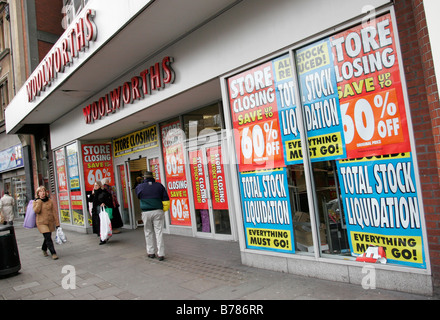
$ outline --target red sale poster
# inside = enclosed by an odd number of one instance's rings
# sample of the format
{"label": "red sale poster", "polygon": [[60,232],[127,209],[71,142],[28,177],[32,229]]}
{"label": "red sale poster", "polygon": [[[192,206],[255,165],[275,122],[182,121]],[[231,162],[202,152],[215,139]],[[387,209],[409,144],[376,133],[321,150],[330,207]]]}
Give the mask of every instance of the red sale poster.
{"label": "red sale poster", "polygon": [[279,167],[284,167],[283,150],[279,124],[274,79],[273,65],[271,61],[246,71],[228,79],[229,96],[235,137],[236,149],[238,153],[239,167],[240,172],[258,169],[263,169]]}
{"label": "red sale poster", "polygon": [[226,189],[226,181],[222,158],[221,153],[221,146],[216,147],[208,148],[207,150],[208,168],[210,180],[210,186],[212,194],[212,204],[214,210],[228,210],[228,203]]}
{"label": "red sale poster", "polygon": [[148,160],[149,162],[149,166],[150,170],[153,174],[155,181],[160,183],[162,182],[161,178],[160,169],[159,158],[152,158]]}
{"label": "red sale poster", "polygon": [[114,185],[114,174],[113,170],[112,149],[111,144],[83,144],[81,148],[82,148],[82,160],[83,162],[85,187],[86,191],[92,191],[96,181],[101,181],[105,178],[109,178],[110,185]]}
{"label": "red sale poster", "polygon": [[341,111],[343,121],[346,146],[348,158],[352,158],[406,152],[410,151],[410,146],[403,93],[400,75],[399,64],[391,16],[388,14],[381,17],[338,34],[330,38],[334,57]]}
{"label": "red sale poster", "polygon": [[190,164],[191,174],[194,196],[194,203],[195,209],[208,209],[208,199],[207,182],[205,176],[203,158],[202,150],[197,150],[189,152],[189,160]]}
{"label": "red sale poster", "polygon": [[58,183],[58,189],[59,193],[66,192],[67,192],[67,180],[66,163],[66,159],[64,151],[64,149],[60,149],[60,150],[55,151],[56,163],[56,168]]}
{"label": "red sale poster", "polygon": [[163,151],[166,173],[167,188],[170,199],[170,216],[171,224],[174,225],[191,226],[191,219],[188,195],[184,156],[184,144],[184,134],[178,121],[176,122],[161,126],[161,131],[163,147]]}

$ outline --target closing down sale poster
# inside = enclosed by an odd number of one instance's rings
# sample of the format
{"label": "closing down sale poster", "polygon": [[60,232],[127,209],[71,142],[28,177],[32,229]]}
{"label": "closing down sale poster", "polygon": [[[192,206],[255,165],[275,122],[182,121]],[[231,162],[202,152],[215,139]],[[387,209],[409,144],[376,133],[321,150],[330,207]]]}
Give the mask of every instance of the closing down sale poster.
{"label": "closing down sale poster", "polygon": [[370,245],[384,247],[388,263],[398,264],[422,268],[426,268],[422,232],[421,220],[415,180],[413,162],[410,153],[399,153],[385,156],[375,156],[350,160],[342,160],[337,163],[339,177],[341,188],[341,200],[344,209],[351,251],[353,256],[362,255]]}
{"label": "closing down sale poster", "polygon": [[348,159],[375,155],[383,155],[401,152],[407,152],[411,151],[407,122],[407,118],[401,78],[400,69],[393,24],[389,13],[368,23],[362,24],[353,28],[335,35],[330,38],[334,59],[340,107],[344,126],[345,141]]}
{"label": "closing down sale poster", "polygon": [[271,250],[281,252],[294,253],[293,236],[293,230],[291,216],[291,211],[286,172],[286,168],[277,168],[277,169],[246,172],[240,173],[240,186],[242,197],[242,202],[247,244],[249,248]]}

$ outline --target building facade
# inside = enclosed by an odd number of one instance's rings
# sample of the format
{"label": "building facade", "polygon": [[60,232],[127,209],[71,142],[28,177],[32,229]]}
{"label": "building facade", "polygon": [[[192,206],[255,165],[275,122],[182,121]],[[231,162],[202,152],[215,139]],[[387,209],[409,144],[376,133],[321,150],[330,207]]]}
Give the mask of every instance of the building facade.
{"label": "building facade", "polygon": [[34,1],[11,0],[0,2],[0,99],[1,103],[0,128],[0,195],[7,191],[14,197],[15,201],[14,213],[17,218],[24,216],[28,201],[33,198],[34,190],[34,185],[43,184],[48,181],[48,150],[44,150],[47,146],[41,143],[34,143],[34,139],[43,140],[49,135],[48,126],[41,125],[38,133],[31,131],[32,135],[23,132],[15,135],[6,133],[5,118],[5,109],[15,95],[17,90],[25,83],[32,70],[36,68],[42,59],[64,31],[60,22],[62,18],[62,2],[57,0],[40,0]]}
{"label": "building facade", "polygon": [[9,134],[37,132],[42,124],[49,128],[48,150],[53,160],[54,196],[57,200],[63,227],[85,233],[90,231],[90,207],[87,199],[95,181],[108,178],[118,197],[124,228],[136,228],[141,224],[139,203],[133,189],[147,170],[154,172],[156,179],[166,186],[171,199],[171,208],[166,214],[165,229],[168,233],[195,237],[239,241],[243,264],[301,275],[361,284],[367,272],[374,272],[376,287],[429,294],[438,280],[438,220],[439,212],[436,120],[438,105],[437,83],[429,33],[436,30],[435,21],[425,14],[425,6],[437,6],[433,1],[285,1],[215,1],[133,0],[123,8],[117,0],[100,1],[91,0],[77,8],[65,31],[27,80],[6,110],[6,128]]}

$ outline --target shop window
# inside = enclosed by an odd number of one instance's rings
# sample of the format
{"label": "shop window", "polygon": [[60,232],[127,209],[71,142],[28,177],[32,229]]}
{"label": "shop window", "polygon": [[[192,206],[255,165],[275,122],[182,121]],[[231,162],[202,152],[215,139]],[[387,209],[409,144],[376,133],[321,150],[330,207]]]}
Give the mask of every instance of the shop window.
{"label": "shop window", "polygon": [[78,155],[78,151],[77,142],[67,146],[66,149],[67,160],[68,182],[70,194],[70,206],[72,211],[73,225],[81,226],[85,226],[85,216],[83,210],[83,198],[80,185],[79,162]]}
{"label": "shop window", "polygon": [[222,120],[221,109],[218,103],[195,110],[185,114],[182,116],[184,125],[184,131],[187,139],[197,138],[200,135],[209,134],[220,131],[223,127]]}
{"label": "shop window", "polygon": [[78,226],[86,226],[85,218],[83,207],[83,196],[80,185],[79,160],[77,143],[73,143],[54,152],[55,165],[56,171],[56,193],[58,196],[58,203],[60,211],[60,221],[66,224],[70,224]]}
{"label": "shop window", "polygon": [[317,224],[319,231],[319,243],[321,247],[321,252],[328,254],[350,255],[345,217],[341,204],[339,196],[340,192],[338,180],[336,164],[334,160],[312,163],[314,183],[316,192],[317,206],[318,211],[317,218]]}
{"label": "shop window", "polygon": [[247,248],[292,253],[306,253],[322,256],[352,256],[360,261],[369,247],[383,247],[389,263],[426,268],[422,227],[422,216],[415,179],[413,151],[410,142],[407,111],[397,44],[391,14],[386,14],[367,23],[358,25],[258,65],[226,79],[229,107],[234,135],[246,244]]}
{"label": "shop window", "polygon": [[67,168],[66,157],[64,148],[55,151],[56,170],[57,176],[57,185],[58,201],[60,212],[60,219],[61,223],[65,223],[70,224],[72,223],[70,209],[68,187],[68,183]]}
{"label": "shop window", "polygon": [[[24,216],[26,212],[26,207],[29,200],[26,196],[26,183],[25,176],[17,176],[13,178],[12,179],[13,185],[13,189],[11,195],[11,196],[15,198],[16,211],[19,217],[24,217]],[[7,190],[5,187],[5,190],[9,191],[11,190]]]}

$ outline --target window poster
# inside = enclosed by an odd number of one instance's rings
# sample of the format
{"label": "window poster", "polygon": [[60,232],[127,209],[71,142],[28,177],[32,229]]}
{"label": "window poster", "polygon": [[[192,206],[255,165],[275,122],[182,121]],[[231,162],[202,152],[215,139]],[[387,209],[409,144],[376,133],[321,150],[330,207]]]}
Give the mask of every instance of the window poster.
{"label": "window poster", "polygon": [[287,143],[291,140],[298,142],[299,138],[296,126],[296,113],[290,59],[286,55],[245,71],[228,79],[228,88],[238,164],[244,224],[248,248],[294,253],[293,235],[293,228],[290,209],[290,199],[287,186],[287,176],[285,167],[283,143]]}
{"label": "window poster", "polygon": [[212,197],[212,205],[214,210],[228,210],[228,203],[226,187],[226,181],[224,168],[222,158],[222,153],[221,146],[217,146],[215,147],[211,147],[207,149],[208,172],[210,179],[210,185]]}
{"label": "window poster", "polygon": [[388,262],[403,265],[426,268],[420,213],[407,122],[405,105],[395,38],[391,16],[388,14],[371,21],[330,37],[335,63],[335,68],[347,150],[347,160],[341,160],[337,162],[341,193],[341,201],[344,209],[351,251],[354,256],[363,254],[369,245],[384,247]]}
{"label": "window poster", "polygon": [[191,226],[191,219],[187,185],[184,154],[184,134],[180,127],[179,121],[161,126],[165,172],[167,184],[167,189],[169,193],[170,201],[170,219],[172,225]]}
{"label": "window poster", "polygon": [[73,225],[84,226],[84,219],[82,198],[82,194],[80,188],[79,172],[78,159],[78,155],[77,144],[76,143],[66,146],[67,159],[69,177],[70,195],[70,200],[72,212]]}
{"label": "window poster", "polygon": [[118,165],[119,178],[121,182],[122,191],[123,207],[124,209],[128,209],[129,197],[127,190],[127,182],[125,176],[125,166],[123,165]]}
{"label": "window poster", "polygon": [[150,149],[158,146],[158,137],[156,124],[149,127],[129,134],[119,138],[113,140],[113,148],[114,156],[118,157],[137,152]]}
{"label": "window poster", "polygon": [[189,152],[189,161],[190,165],[191,177],[194,193],[194,209],[208,209],[208,195],[207,182],[205,176],[205,169],[204,160],[202,152],[202,148],[197,150]]}
{"label": "window poster", "polygon": [[60,212],[60,221],[63,223],[69,223],[71,222],[69,202],[68,186],[68,182],[66,164],[66,158],[64,148],[55,151],[56,168],[58,187],[58,192]]}
{"label": "window poster", "polygon": [[278,118],[278,111],[275,91],[274,72],[274,67],[272,62],[270,61],[228,79],[229,94],[231,110],[239,168],[240,172],[258,169],[265,169],[284,166],[283,152],[280,131],[280,126]]}
{"label": "window poster", "polygon": [[81,146],[82,150],[82,157],[84,172],[85,184],[85,188],[87,192],[91,192],[93,188],[96,181],[101,181],[105,178],[110,178],[109,184],[114,186],[114,173],[113,168],[112,149],[112,145],[108,143],[102,144],[84,144]]}
{"label": "window poster", "polygon": [[160,162],[158,157],[156,158],[150,158],[148,159],[150,171],[153,173],[153,176],[156,182],[162,183],[161,175],[160,170]]}
{"label": "window poster", "polygon": [[301,163],[302,161],[302,153],[300,136],[297,113],[299,110],[296,101],[296,93],[295,82],[293,81],[292,66],[290,56],[287,54],[285,55],[273,60],[276,99],[278,103],[278,114],[280,125],[280,133],[283,144],[284,158],[286,165]]}
{"label": "window poster", "polygon": [[330,40],[335,62],[335,68],[341,112],[343,117],[345,140],[348,158],[390,154],[410,151],[410,147],[403,91],[401,81],[398,57],[391,16],[388,14],[376,19],[335,35]]}
{"label": "window poster", "polygon": [[426,267],[424,255],[422,231],[414,171],[414,167],[410,153],[398,153],[390,155],[361,158],[350,160],[339,160],[338,165],[338,174],[341,186],[341,199],[345,214],[350,246],[353,255],[362,255],[370,245],[384,247],[388,262],[393,263],[424,268]]}
{"label": "window poster", "polygon": [[308,138],[310,157],[311,161],[316,161],[331,160],[345,158],[345,139],[343,131],[343,125],[339,103],[335,71],[329,41],[328,39],[312,44],[296,52],[296,59],[303,109],[304,120]]}
{"label": "window poster", "polygon": [[282,252],[294,253],[293,233],[291,209],[287,181],[286,168],[278,168],[277,169],[241,172],[239,175],[244,219],[245,233],[248,248],[264,249]]}

